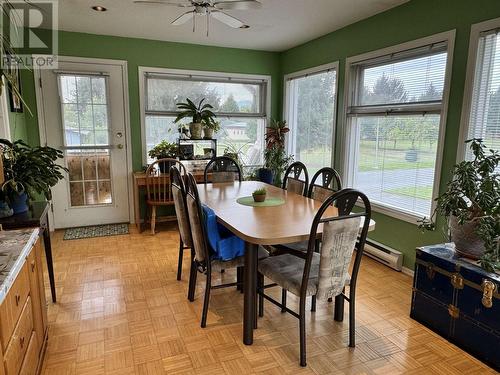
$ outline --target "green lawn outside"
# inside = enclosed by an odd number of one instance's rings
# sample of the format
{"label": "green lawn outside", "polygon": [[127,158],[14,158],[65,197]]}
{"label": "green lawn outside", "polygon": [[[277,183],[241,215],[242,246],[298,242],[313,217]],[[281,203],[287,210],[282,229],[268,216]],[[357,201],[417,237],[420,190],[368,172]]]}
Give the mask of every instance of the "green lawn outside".
{"label": "green lawn outside", "polygon": [[404,196],[415,197],[420,199],[431,200],[433,191],[433,186],[420,186],[416,187],[404,187],[385,190],[388,193]]}

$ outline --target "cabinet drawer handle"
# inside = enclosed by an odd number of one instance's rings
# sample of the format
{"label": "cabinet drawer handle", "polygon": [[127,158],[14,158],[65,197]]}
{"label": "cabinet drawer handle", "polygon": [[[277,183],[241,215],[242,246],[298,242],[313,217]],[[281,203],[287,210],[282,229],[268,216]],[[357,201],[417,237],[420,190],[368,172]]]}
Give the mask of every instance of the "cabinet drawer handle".
{"label": "cabinet drawer handle", "polygon": [[35,261],[32,261],[31,264],[31,271],[34,272],[35,270]]}
{"label": "cabinet drawer handle", "polygon": [[15,300],[16,306],[19,306],[19,304],[21,297],[20,295],[16,294],[15,296]]}
{"label": "cabinet drawer handle", "polygon": [[20,342],[21,350],[24,346],[25,338],[23,337],[20,338]]}

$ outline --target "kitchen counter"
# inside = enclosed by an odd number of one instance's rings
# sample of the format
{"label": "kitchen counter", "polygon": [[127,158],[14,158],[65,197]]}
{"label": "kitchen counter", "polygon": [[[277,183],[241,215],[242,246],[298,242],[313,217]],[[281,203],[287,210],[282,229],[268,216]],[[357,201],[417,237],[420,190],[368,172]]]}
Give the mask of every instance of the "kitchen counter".
{"label": "kitchen counter", "polygon": [[21,268],[26,257],[37,240],[39,236],[39,228],[27,228],[25,229],[0,231],[0,304],[3,302],[13,282],[16,278]]}

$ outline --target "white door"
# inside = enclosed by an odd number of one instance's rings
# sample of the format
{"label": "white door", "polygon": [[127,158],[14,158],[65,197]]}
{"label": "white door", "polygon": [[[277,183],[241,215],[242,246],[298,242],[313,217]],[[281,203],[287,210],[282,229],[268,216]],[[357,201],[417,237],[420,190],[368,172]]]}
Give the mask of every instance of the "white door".
{"label": "white door", "polygon": [[60,228],[111,223],[129,222],[128,179],[126,148],[125,104],[124,99],[123,71],[124,67],[120,64],[89,63],[60,61],[58,70],[40,70],[41,100],[43,110],[45,138],[47,145],[64,151],[64,159],[60,162],[68,169],[65,180],[60,181],[52,190],[53,198],[54,228]]}

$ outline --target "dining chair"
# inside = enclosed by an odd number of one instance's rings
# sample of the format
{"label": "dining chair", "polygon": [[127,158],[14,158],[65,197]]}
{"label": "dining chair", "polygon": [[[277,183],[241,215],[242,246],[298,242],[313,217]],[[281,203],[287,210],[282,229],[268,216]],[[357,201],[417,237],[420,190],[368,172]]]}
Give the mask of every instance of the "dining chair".
{"label": "dining chair", "polygon": [[301,195],[306,195],[308,190],[309,177],[306,166],[301,162],[294,162],[286,170],[282,184],[282,188],[288,191]]}
{"label": "dining chair", "polygon": [[[206,283],[201,322],[201,327],[205,328],[206,324],[211,290],[229,287],[238,286],[240,281],[212,286],[212,272],[227,269],[242,267],[244,266],[244,256],[240,256],[228,261],[219,260],[214,258],[212,253],[209,248],[206,228],[204,224],[202,208],[199,197],[196,182],[192,174],[188,173],[187,177],[186,194],[187,209],[194,250],[194,258],[191,267],[190,281],[188,294],[193,298],[196,285],[197,272],[206,274]],[[263,259],[267,257],[267,253],[263,248],[259,248],[258,259]]]}
{"label": "dining chair", "polygon": [[[186,198],[185,181],[185,174],[183,177],[180,171],[176,166],[172,166],[169,170],[172,195],[174,202],[179,231],[179,254],[178,259],[177,280],[181,280],[182,272],[182,266],[184,250],[187,249],[192,248],[192,241],[191,234],[187,212]],[[191,252],[191,258],[193,258],[193,252]]]}
{"label": "dining chair", "polygon": [[[305,308],[307,296],[315,296],[321,300],[326,300],[335,296],[336,303],[340,299],[349,301],[349,347],[355,347],[355,301],[356,283],[370,221],[371,215],[371,205],[365,194],[353,189],[344,189],[327,198],[318,211],[313,220],[305,259],[289,254],[285,254],[267,258],[258,263],[258,272],[259,316],[263,316],[264,311],[263,304],[265,298],[282,309],[299,319],[300,349],[300,366],[306,366],[306,341]],[[278,286],[299,297],[299,313],[292,310],[265,294],[263,284],[264,276],[276,284],[270,284]],[[338,216],[323,218],[324,213],[332,205],[336,205],[338,212]],[[322,243],[317,254],[316,249],[316,240],[319,225],[323,225],[322,236]],[[353,213],[352,209],[358,200],[363,203],[363,208],[358,212]],[[349,270],[355,248],[356,253],[351,272]],[[349,285],[349,297],[345,293],[345,285]],[[359,231],[362,223],[361,234]]]}
{"label": "dining chair", "polygon": [[[236,180],[242,182],[242,177],[241,168],[235,160],[229,157],[225,156],[216,157],[209,162],[206,167],[204,173],[204,182],[207,183],[209,182],[216,183],[232,182]],[[209,180],[209,173],[212,176]]]}
{"label": "dining chair", "polygon": [[171,166],[175,166],[180,170],[182,175],[186,175],[186,168],[181,162],[176,159],[170,158],[163,158],[155,161],[146,169],[146,202],[149,214],[149,218],[151,227],[151,232],[154,236],[157,217],[157,206],[171,206],[173,203],[170,182],[169,170]]}
{"label": "dining chair", "polygon": [[[310,183],[307,196],[312,199],[323,202],[336,192],[342,190],[342,184],[340,176],[336,170],[330,167],[323,167],[315,173]],[[274,246],[275,250],[273,255],[277,255],[287,253],[305,258],[308,246],[308,240],[294,243]],[[311,311],[316,311],[316,297],[312,295]],[[282,289],[282,304],[286,307],[286,290]],[[316,239],[316,252],[318,250],[321,239]],[[333,302],[330,298],[328,302]]]}

